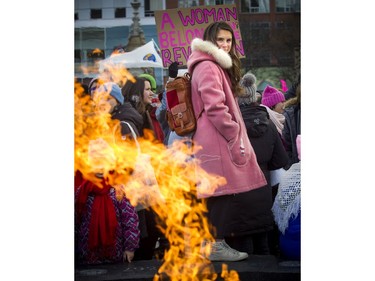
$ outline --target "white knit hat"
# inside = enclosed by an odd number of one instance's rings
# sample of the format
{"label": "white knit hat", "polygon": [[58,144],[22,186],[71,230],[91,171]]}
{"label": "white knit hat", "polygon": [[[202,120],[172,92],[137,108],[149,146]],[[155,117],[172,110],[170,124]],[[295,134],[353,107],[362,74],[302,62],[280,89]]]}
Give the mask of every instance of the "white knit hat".
{"label": "white knit hat", "polygon": [[256,79],[255,75],[251,73],[246,73],[243,77],[240,82],[240,84],[243,88],[245,92],[245,93],[238,98],[238,103],[241,104],[249,104],[257,101],[256,90],[257,90],[256,83]]}

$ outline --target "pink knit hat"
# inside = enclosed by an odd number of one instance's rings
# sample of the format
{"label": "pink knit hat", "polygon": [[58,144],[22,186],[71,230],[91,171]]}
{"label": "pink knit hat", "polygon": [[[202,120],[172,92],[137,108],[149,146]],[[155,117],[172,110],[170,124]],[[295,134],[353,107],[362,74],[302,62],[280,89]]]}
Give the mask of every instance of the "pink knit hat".
{"label": "pink knit hat", "polygon": [[270,108],[279,103],[285,101],[285,97],[284,94],[279,91],[275,88],[271,87],[272,86],[267,85],[265,89],[263,91],[262,97],[261,104],[265,105]]}

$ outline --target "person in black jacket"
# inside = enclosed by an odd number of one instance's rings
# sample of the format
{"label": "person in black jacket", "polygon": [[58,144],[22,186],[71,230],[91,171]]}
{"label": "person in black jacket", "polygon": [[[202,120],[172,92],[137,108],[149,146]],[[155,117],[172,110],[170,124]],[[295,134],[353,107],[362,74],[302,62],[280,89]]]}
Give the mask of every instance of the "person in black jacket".
{"label": "person in black jacket", "polygon": [[282,136],[284,143],[285,148],[289,157],[289,161],[286,170],[292,165],[299,162],[296,141],[297,135],[301,135],[301,85],[299,84],[296,89],[296,97],[290,99],[285,103],[284,108],[285,124],[282,132]]}
{"label": "person in black jacket", "polygon": [[230,246],[240,251],[245,251],[249,254],[270,254],[268,238],[269,233],[274,227],[274,221],[272,211],[272,192],[270,184],[270,170],[278,169],[284,167],[288,161],[288,157],[284,148],[276,127],[270,119],[266,108],[260,105],[256,101],[256,79],[254,75],[250,73],[245,75],[240,82],[245,91],[245,95],[238,98],[238,102],[251,144],[254,149],[258,163],[267,180],[267,185],[249,192],[238,194],[236,197],[238,201],[245,200],[247,208],[237,209],[236,213],[233,217],[231,224],[228,228],[232,232],[225,239]]}

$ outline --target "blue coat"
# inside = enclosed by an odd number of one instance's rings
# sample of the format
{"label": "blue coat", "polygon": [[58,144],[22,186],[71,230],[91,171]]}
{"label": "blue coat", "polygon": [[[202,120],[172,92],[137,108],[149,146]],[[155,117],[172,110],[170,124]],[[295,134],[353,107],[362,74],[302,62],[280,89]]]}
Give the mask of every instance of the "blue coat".
{"label": "blue coat", "polygon": [[280,234],[279,241],[279,245],[282,258],[293,260],[300,260],[301,256],[301,212],[299,212],[298,216],[295,218],[290,217],[289,221],[288,228],[286,229],[284,234]]}

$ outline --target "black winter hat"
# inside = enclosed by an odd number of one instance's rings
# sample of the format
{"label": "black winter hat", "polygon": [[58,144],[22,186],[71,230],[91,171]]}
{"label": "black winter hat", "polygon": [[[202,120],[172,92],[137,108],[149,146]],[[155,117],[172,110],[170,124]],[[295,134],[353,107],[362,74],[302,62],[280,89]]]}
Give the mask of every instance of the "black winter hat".
{"label": "black winter hat", "polygon": [[169,72],[168,76],[169,74],[169,77],[174,78],[176,78],[178,74],[178,62],[174,62],[169,66],[168,70]]}

